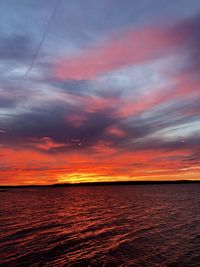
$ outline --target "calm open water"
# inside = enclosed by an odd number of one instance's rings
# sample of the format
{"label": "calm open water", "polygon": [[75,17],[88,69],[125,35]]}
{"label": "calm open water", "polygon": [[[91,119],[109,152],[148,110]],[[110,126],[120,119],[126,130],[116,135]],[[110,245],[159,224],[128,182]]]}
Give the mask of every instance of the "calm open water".
{"label": "calm open water", "polygon": [[5,192],[0,192],[1,232],[0,258],[1,266],[126,266],[187,266],[200,266],[200,186],[195,184],[171,185],[142,185],[74,187],[62,188],[46,188],[10,189]]}

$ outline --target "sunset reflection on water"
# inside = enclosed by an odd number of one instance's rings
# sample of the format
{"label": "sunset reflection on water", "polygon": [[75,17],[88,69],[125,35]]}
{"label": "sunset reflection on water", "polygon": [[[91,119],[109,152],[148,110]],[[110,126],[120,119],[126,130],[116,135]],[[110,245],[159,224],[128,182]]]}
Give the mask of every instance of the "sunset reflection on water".
{"label": "sunset reflection on water", "polygon": [[2,266],[22,266],[25,262],[29,266],[67,266],[167,266],[197,266],[199,254],[198,250],[200,226],[199,206],[200,186],[196,185],[151,185],[117,186],[103,186],[56,188],[9,189],[5,192],[1,192],[1,226],[1,262]]}

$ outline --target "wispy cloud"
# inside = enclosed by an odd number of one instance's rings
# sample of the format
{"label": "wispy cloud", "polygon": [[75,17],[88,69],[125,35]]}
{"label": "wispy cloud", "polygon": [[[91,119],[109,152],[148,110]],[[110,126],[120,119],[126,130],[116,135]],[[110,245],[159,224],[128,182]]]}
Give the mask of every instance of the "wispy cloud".
{"label": "wispy cloud", "polygon": [[[116,23],[107,27],[110,17],[103,26],[92,16],[81,25],[80,21],[69,20],[75,31],[79,28],[84,30],[84,35],[63,30],[63,23],[66,19],[62,12],[67,9],[65,3],[50,31],[37,62],[27,78],[24,74],[30,63],[34,49],[44,28],[40,16],[38,22],[32,28],[28,23],[27,32],[18,33],[14,26],[10,28],[4,25],[4,31],[0,28],[1,41],[0,46],[0,70],[2,74],[0,78],[0,169],[4,184],[49,183],[60,181],[71,181],[129,179],[198,179],[200,127],[199,118],[200,112],[199,103],[200,99],[199,82],[199,28],[200,24],[199,15],[191,8],[190,19],[181,12],[171,21],[166,21],[160,17],[150,23],[145,12],[140,11],[142,23],[135,20],[131,15],[120,19],[116,18],[120,8],[115,8]],[[68,7],[73,14],[82,12],[76,4],[70,2]],[[41,3],[39,12],[48,17]],[[99,7],[110,6],[103,0]],[[15,19],[21,23],[23,18]],[[134,4],[140,10],[140,4]],[[27,13],[30,7],[26,5]],[[91,26],[91,20],[96,24]],[[158,11],[152,10],[153,14]]]}

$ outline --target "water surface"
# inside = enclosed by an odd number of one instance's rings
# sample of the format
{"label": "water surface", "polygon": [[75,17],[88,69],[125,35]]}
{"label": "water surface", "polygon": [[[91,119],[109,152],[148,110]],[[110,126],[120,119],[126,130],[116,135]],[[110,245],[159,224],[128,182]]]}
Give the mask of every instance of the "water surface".
{"label": "water surface", "polygon": [[0,256],[1,266],[106,266],[178,266],[183,267],[200,266],[200,186],[195,184],[147,185],[73,187],[57,188],[26,188],[10,189],[5,192],[0,192],[1,209]]}

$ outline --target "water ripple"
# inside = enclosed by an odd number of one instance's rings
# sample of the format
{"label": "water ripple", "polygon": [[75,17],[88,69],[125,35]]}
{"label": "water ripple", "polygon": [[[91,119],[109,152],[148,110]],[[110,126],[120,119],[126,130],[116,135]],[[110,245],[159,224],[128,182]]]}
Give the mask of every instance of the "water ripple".
{"label": "water ripple", "polygon": [[196,185],[124,186],[114,186],[63,188],[11,189],[1,195],[0,242],[1,258],[1,266],[110,266],[181,266],[198,266],[200,259],[200,214],[199,210],[200,196],[200,187]]}

